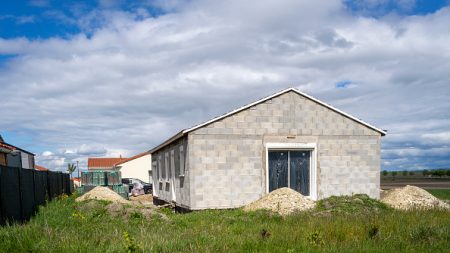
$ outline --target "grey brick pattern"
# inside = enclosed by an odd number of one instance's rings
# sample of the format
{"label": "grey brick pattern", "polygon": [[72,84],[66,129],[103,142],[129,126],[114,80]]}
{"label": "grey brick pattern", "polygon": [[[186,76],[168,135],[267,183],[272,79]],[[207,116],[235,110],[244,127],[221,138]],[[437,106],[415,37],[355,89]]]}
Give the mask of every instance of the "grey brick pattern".
{"label": "grey brick pattern", "polygon": [[[191,209],[220,208],[232,208],[242,206],[261,197],[266,191],[266,153],[265,144],[270,143],[317,143],[317,189],[318,199],[334,195],[348,195],[356,193],[365,193],[374,198],[379,198],[380,141],[381,134],[373,130],[294,92],[288,92],[189,133],[187,139],[189,176],[184,179],[189,181],[188,194],[188,201],[183,203]],[[167,147],[162,150],[157,151],[156,155],[167,151]]]}

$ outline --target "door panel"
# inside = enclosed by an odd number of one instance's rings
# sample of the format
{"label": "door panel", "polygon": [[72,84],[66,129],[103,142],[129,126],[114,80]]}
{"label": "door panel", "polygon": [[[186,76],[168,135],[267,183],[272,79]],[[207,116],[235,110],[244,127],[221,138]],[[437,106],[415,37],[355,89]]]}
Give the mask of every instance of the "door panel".
{"label": "door panel", "polygon": [[269,192],[282,187],[288,187],[288,151],[269,151],[268,155],[269,159],[268,158],[269,168]]}
{"label": "door panel", "polygon": [[291,188],[301,193],[302,195],[307,196],[309,195],[310,181],[309,183],[310,163],[311,151],[290,151],[290,180],[289,184]]}

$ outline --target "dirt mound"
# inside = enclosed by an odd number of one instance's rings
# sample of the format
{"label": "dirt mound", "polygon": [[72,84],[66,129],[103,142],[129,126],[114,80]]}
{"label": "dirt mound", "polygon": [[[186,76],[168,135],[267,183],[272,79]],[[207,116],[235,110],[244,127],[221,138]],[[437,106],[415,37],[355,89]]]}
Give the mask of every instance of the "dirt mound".
{"label": "dirt mound", "polygon": [[110,201],[115,203],[119,203],[126,204],[130,203],[129,201],[125,199],[115,192],[107,187],[105,187],[97,186],[97,187],[77,198],[75,201],[79,202],[87,200],[101,200]]}
{"label": "dirt mound", "polygon": [[375,199],[370,198],[367,194],[355,194],[350,196],[333,196],[323,199],[322,199],[317,202],[317,209],[320,214],[333,213],[370,213],[379,211],[387,208],[386,204],[382,203]]}
{"label": "dirt mound", "polygon": [[244,207],[244,211],[253,211],[261,209],[265,209],[270,210],[284,216],[292,213],[296,211],[302,211],[311,209],[315,207],[315,202],[312,200],[289,188],[281,188],[271,192],[260,199],[256,201],[251,203]]}
{"label": "dirt mound", "polygon": [[407,185],[407,186],[400,188],[393,189],[382,192],[381,201],[392,207],[396,209],[406,210],[417,209],[433,209],[433,208],[450,210],[450,205],[441,200],[438,199],[431,194],[424,190],[418,187]]}

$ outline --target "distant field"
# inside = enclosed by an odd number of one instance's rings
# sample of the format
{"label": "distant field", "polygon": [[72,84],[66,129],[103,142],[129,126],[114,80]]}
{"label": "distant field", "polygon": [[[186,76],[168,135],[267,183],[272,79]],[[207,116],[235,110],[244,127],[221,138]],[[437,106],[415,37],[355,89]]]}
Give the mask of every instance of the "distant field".
{"label": "distant field", "polygon": [[450,201],[450,189],[428,189],[427,191],[434,195],[436,197],[441,199]]}
{"label": "distant field", "polygon": [[390,175],[386,176],[381,176],[381,189],[388,189],[402,187],[408,185],[412,185],[426,189],[450,189],[450,177],[441,177],[443,178],[435,177],[425,177],[421,175],[403,176],[396,176],[395,179]]}

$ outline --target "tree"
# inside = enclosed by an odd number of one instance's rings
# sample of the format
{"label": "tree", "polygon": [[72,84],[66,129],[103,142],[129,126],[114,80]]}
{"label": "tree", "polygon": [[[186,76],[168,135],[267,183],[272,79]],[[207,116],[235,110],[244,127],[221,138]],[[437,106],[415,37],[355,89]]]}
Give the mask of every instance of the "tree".
{"label": "tree", "polygon": [[415,174],[414,171],[409,171],[409,175],[412,176]]}
{"label": "tree", "polygon": [[403,172],[402,170],[402,175],[405,176],[409,175],[408,174],[408,171],[404,170]]}
{"label": "tree", "polygon": [[67,170],[69,173],[70,177],[72,177],[72,173],[76,170],[76,167],[74,163],[68,163],[68,167]]}
{"label": "tree", "polygon": [[382,172],[383,176],[387,176],[388,175],[388,171],[384,170]]}
{"label": "tree", "polygon": [[434,176],[442,177],[443,176],[446,174],[444,170],[442,169],[436,169],[438,170],[433,170],[431,174]]}
{"label": "tree", "polygon": [[425,169],[425,170],[422,171],[423,176],[427,176],[429,173],[429,171]]}
{"label": "tree", "polygon": [[391,172],[393,179],[394,181],[397,174],[397,171],[392,171],[394,172]]}
{"label": "tree", "polygon": [[449,176],[450,176],[450,170],[449,168],[446,172],[446,175]]}

